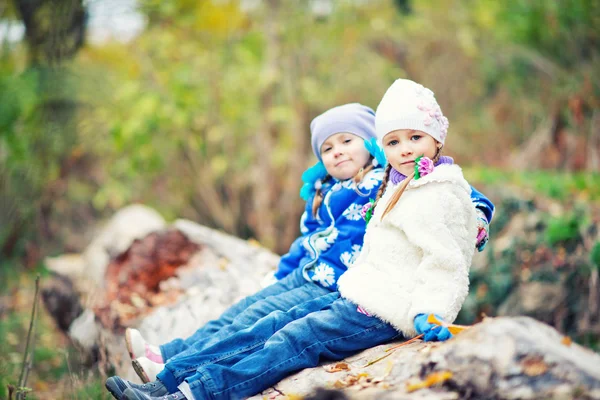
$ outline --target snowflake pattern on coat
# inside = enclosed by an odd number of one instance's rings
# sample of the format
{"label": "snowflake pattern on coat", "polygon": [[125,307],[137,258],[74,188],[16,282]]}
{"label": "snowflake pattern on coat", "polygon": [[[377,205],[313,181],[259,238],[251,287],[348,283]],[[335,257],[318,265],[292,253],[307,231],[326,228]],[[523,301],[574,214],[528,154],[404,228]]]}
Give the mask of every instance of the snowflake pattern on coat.
{"label": "snowflake pattern on coat", "polygon": [[360,220],[362,218],[361,211],[363,206],[355,203],[351,205],[346,209],[342,215],[346,217],[345,218],[349,220],[356,221]]}
{"label": "snowflake pattern on coat", "polygon": [[382,180],[384,176],[384,170],[378,169],[367,175],[358,186],[359,189],[366,190],[370,191],[374,189],[378,189]]}
{"label": "snowflake pattern on coat", "polygon": [[341,186],[347,189],[355,190],[359,190],[362,192],[366,191],[368,192],[374,189],[378,189],[383,178],[384,174],[383,169],[377,168],[366,174],[362,181],[357,185],[352,178],[341,183]]}
{"label": "snowflake pattern on coat", "polygon": [[316,251],[321,252],[326,250],[330,248],[332,244],[334,244],[338,236],[339,232],[335,227],[329,234],[325,236],[318,237],[314,240],[313,245]]}
{"label": "snowflake pattern on coat", "polygon": [[324,287],[328,287],[332,286],[335,282],[335,273],[334,269],[330,266],[324,263],[320,263],[314,270],[314,275],[312,276],[312,280],[317,282]]}
{"label": "snowflake pattern on coat", "polygon": [[347,267],[349,268],[354,262],[360,253],[362,246],[357,244],[356,244],[352,246],[352,251],[350,252],[346,252],[342,253],[340,257],[340,261]]}
{"label": "snowflake pattern on coat", "polygon": [[302,214],[300,222],[300,230],[302,234],[305,234],[309,232],[309,228],[306,225],[306,221],[308,216],[306,211]]}

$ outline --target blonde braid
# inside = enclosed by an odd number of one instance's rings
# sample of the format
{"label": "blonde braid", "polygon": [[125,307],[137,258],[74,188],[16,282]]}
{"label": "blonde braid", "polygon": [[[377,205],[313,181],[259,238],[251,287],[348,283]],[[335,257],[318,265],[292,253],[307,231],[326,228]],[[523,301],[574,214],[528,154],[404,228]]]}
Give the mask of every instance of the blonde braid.
{"label": "blonde braid", "polygon": [[375,168],[375,167],[372,162],[373,160],[373,156],[371,156],[368,161],[366,167],[361,168],[357,174],[353,177],[353,182],[355,183],[355,187],[354,190],[359,196],[364,197],[368,196],[370,193],[370,191],[366,193],[362,193],[359,189],[359,185],[367,174]]}
{"label": "blonde braid", "polygon": [[363,179],[367,174],[369,172],[374,168],[373,163],[372,165],[373,156],[371,156],[368,161],[366,165],[368,165],[365,167],[360,169],[360,171],[355,175],[353,179],[354,183],[358,185]]}
{"label": "blonde braid", "polygon": [[388,163],[385,169],[385,171],[383,179],[379,189],[377,193],[373,208],[375,208],[378,202],[382,196],[385,191],[389,178],[389,177],[391,170],[391,164]]}
{"label": "blonde braid", "polygon": [[[323,200],[322,188],[318,188],[320,189],[317,189],[313,200],[312,209],[313,217],[316,217],[317,215],[318,210]],[[328,174],[321,180],[322,184],[326,183],[330,178],[331,180],[331,176]]]}

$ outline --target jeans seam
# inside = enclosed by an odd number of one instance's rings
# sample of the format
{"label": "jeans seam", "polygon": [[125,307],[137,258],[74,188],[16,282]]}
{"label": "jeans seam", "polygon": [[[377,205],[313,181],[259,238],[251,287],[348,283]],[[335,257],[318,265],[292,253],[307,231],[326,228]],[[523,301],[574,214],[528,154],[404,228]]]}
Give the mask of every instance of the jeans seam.
{"label": "jeans seam", "polygon": [[200,377],[197,383],[195,381],[193,385],[190,385],[190,389],[193,393],[201,386],[204,393],[203,394],[211,398],[215,397],[213,394],[216,388],[213,379],[207,374],[201,371],[196,372]]}
{"label": "jeans seam", "polygon": [[[173,372],[173,375],[178,379],[183,375],[187,374],[190,372],[195,371],[199,368],[206,365],[224,360],[236,355],[253,349],[259,346],[264,344],[267,340],[262,340],[242,349],[237,350],[224,354],[218,356],[214,358],[199,364],[183,369],[178,370]],[[300,289],[310,294],[314,291],[313,287],[308,288],[304,285],[300,285],[291,289]],[[317,289],[322,289],[324,293],[317,297],[330,295],[332,293],[321,287],[317,287]],[[311,281],[306,283],[312,283]]]}
{"label": "jeans seam", "polygon": [[236,350],[219,356],[211,359],[203,363],[198,364],[192,367],[175,371],[174,370],[173,374],[177,379],[182,375],[190,372],[195,371],[199,368],[205,365],[210,364],[217,362],[222,361],[236,355],[253,349],[264,344],[267,341],[263,341],[257,342],[252,345],[244,347],[243,349]]}
{"label": "jeans seam", "polygon": [[309,349],[315,346],[320,345],[324,345],[335,342],[341,340],[351,338],[355,336],[362,335],[371,331],[378,329],[382,326],[389,325],[383,321],[372,327],[363,330],[354,334],[330,340],[324,342],[320,342],[312,344],[306,347],[295,356],[273,366],[260,374],[253,377],[252,378],[233,386],[219,392],[214,392],[214,395],[217,396],[227,391],[230,391],[236,388],[245,386],[249,382],[255,380],[260,377],[264,375],[269,371],[274,369],[291,361],[299,357]]}

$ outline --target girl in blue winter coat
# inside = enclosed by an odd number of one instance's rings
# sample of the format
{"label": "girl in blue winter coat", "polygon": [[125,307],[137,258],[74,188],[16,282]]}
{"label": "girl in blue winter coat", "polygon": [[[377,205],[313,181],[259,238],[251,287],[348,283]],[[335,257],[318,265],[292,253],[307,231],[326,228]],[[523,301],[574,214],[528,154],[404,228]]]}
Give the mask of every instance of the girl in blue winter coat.
{"label": "girl in blue winter coat", "polygon": [[[136,330],[128,330],[128,347],[138,371],[145,379],[154,371],[159,371],[154,382],[143,385],[137,385],[117,377],[108,378],[107,387],[116,398],[145,399],[162,396],[173,399],[238,398],[251,395],[275,383],[294,370],[316,365],[321,356],[336,359],[345,357],[358,350],[384,342],[401,335],[392,325],[357,312],[357,305],[341,298],[338,290],[338,280],[361,251],[365,226],[360,210],[376,195],[384,174],[383,169],[365,146],[365,142],[375,138],[373,110],[359,104],[349,104],[329,110],[311,122],[312,147],[320,162],[302,175],[305,185],[301,193],[308,202],[301,221],[301,235],[292,245],[289,253],[283,256],[275,274],[276,282],[233,306],[218,319],[210,322],[186,340],[178,339],[157,348],[147,344]],[[473,202],[480,210],[486,226],[493,212],[493,205],[482,195],[473,190]],[[479,243],[484,247],[487,236],[484,232]],[[473,232],[473,248],[477,234]]]}

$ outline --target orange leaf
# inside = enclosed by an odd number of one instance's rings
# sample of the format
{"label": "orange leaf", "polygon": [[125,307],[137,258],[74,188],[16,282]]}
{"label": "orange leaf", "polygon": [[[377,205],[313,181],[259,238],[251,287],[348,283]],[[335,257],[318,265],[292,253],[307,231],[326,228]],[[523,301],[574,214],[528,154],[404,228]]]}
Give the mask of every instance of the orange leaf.
{"label": "orange leaf", "polygon": [[541,356],[532,355],[526,357],[521,361],[521,365],[525,374],[529,376],[538,376],[544,374],[549,368],[547,364],[546,364]]}
{"label": "orange leaf", "polygon": [[465,330],[471,327],[469,326],[451,324],[441,321],[433,314],[429,314],[427,320],[427,322],[433,324],[446,327],[453,335],[460,333],[464,330]]}
{"label": "orange leaf", "polygon": [[348,364],[344,362],[340,362],[333,365],[329,365],[324,367],[326,371],[330,373],[350,370],[350,368]]}
{"label": "orange leaf", "polygon": [[428,375],[425,380],[411,384],[407,384],[407,392],[413,392],[424,388],[428,388],[433,386],[438,385],[452,378],[452,373],[448,371],[443,371],[441,372],[435,372]]}

